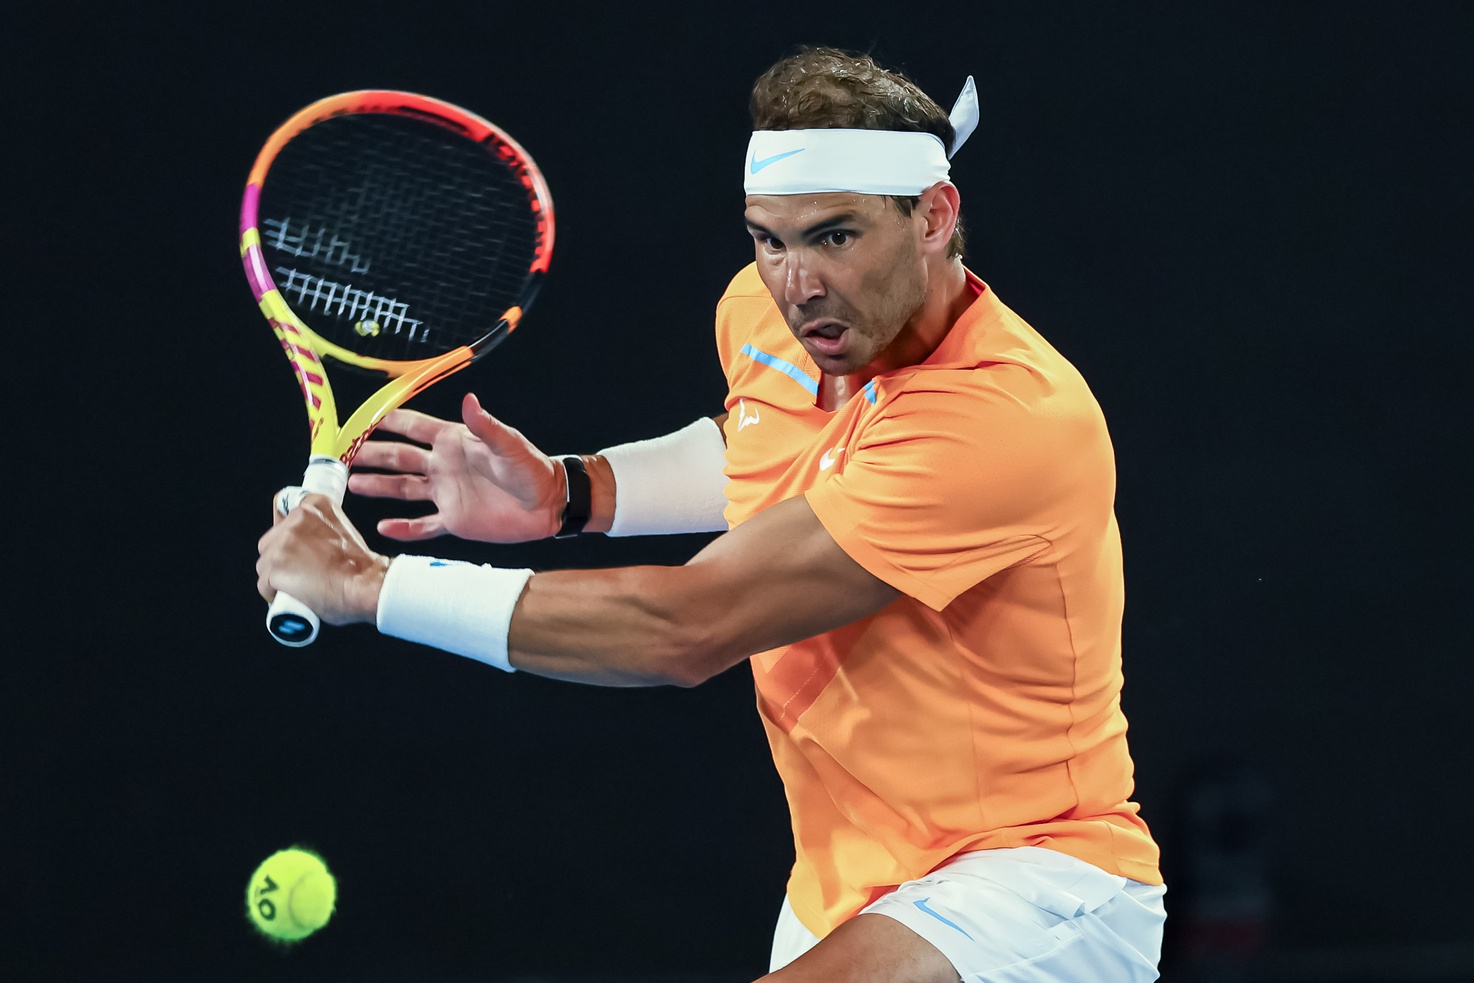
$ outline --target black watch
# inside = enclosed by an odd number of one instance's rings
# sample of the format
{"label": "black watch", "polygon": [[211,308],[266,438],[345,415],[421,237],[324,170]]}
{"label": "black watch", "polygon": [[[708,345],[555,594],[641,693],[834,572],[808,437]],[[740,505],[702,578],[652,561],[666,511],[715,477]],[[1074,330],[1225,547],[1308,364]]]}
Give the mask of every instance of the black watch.
{"label": "black watch", "polygon": [[581,457],[569,456],[562,458],[565,474],[567,493],[567,501],[559,530],[554,534],[554,538],[571,538],[580,535],[591,515],[591,481]]}

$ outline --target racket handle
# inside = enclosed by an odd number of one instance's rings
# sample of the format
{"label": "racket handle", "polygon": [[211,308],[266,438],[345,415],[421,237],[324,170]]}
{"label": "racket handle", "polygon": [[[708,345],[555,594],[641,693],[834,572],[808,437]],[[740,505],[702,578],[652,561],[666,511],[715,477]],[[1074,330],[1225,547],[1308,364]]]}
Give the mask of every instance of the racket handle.
{"label": "racket handle", "polygon": [[[301,486],[292,486],[281,490],[276,497],[276,509],[284,516],[308,494],[325,494],[337,504],[342,504],[346,491],[348,468],[336,459],[313,455],[305,472]],[[302,647],[312,643],[318,635],[320,624],[318,616],[305,605],[285,592],[278,591],[269,606],[266,621],[268,631],[279,643],[292,647]]]}
{"label": "racket handle", "polygon": [[305,605],[287,593],[278,591],[268,608],[267,623],[268,630],[279,643],[291,647],[303,647],[313,642],[317,636],[320,626],[320,619]]}

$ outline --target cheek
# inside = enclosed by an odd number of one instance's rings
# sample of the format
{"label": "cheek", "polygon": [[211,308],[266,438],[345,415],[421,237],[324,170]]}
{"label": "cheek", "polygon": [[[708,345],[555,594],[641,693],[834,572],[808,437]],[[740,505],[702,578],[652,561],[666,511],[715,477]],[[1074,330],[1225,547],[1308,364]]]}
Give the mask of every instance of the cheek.
{"label": "cheek", "polygon": [[912,257],[908,254],[893,257],[891,263],[882,265],[869,272],[861,281],[861,287],[868,302],[867,306],[871,314],[878,319],[887,322],[903,320],[918,306],[920,297],[924,295],[924,282],[909,265]]}

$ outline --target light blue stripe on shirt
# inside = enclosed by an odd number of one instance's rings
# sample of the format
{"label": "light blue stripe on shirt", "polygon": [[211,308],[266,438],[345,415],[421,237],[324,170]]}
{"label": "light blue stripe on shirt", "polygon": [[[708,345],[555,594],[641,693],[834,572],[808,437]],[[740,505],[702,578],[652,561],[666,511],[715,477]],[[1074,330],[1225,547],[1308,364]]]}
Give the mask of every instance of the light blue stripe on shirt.
{"label": "light blue stripe on shirt", "polygon": [[758,362],[782,372],[792,378],[800,384],[812,395],[818,395],[818,382],[805,374],[801,369],[789,362],[755,348],[750,344],[744,344],[740,352]]}

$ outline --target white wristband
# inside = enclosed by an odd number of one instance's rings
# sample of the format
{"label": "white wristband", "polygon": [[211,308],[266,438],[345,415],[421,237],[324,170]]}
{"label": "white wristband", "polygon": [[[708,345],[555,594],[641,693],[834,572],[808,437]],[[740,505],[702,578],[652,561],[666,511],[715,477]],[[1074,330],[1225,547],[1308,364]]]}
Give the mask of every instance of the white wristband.
{"label": "white wristband", "polygon": [[613,446],[597,452],[609,463],[615,478],[615,512],[608,535],[621,536],[726,531],[725,508],[725,444],[720,426],[711,418],[704,418],[663,437]]}
{"label": "white wristband", "polygon": [[533,571],[526,569],[507,569],[423,556],[401,555],[392,560],[384,580],[377,607],[376,624],[381,633],[465,656],[509,672],[516,671],[509,663],[507,637],[513,611]]}

